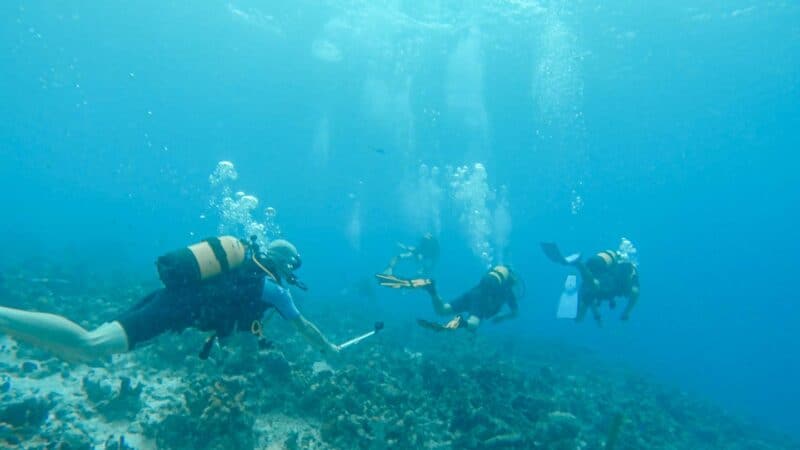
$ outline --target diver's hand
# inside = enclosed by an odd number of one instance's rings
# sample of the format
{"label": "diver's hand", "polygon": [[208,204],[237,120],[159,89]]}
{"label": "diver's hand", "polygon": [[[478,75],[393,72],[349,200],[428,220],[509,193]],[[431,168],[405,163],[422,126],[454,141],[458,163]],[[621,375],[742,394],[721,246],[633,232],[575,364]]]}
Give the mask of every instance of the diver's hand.
{"label": "diver's hand", "polygon": [[576,253],[563,258],[566,265],[573,265],[579,262],[581,255],[580,253]]}

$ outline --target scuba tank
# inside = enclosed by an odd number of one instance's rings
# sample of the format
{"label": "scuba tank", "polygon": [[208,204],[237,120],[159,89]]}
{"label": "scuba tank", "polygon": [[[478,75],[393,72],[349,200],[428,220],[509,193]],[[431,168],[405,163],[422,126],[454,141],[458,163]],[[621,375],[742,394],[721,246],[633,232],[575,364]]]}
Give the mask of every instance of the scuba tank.
{"label": "scuba tank", "polygon": [[156,263],[160,279],[167,288],[178,288],[198,283],[235,269],[242,265],[246,259],[247,248],[244,242],[234,236],[222,236],[207,239],[184,248],[170,252],[159,257]]}

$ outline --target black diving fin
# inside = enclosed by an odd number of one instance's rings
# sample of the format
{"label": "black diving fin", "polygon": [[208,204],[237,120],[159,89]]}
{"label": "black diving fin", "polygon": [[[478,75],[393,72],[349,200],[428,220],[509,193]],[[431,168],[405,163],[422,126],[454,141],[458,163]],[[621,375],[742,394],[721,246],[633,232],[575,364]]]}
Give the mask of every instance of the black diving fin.
{"label": "black diving fin", "polygon": [[566,264],[565,259],[556,243],[548,243],[544,242],[540,244],[543,251],[545,255],[552,261],[561,264]]}
{"label": "black diving fin", "polygon": [[424,288],[433,284],[432,280],[427,278],[409,279],[403,279],[392,275],[380,273],[375,275],[380,285],[386,287],[397,289],[410,288],[408,289]]}
{"label": "black diving fin", "polygon": [[543,251],[547,258],[556,263],[566,265],[571,265],[577,262],[580,258],[580,254],[578,253],[571,255],[567,257],[564,257],[559,248],[557,244],[544,242],[540,244]]}
{"label": "black diving fin", "polygon": [[456,316],[446,324],[440,324],[435,322],[429,321],[422,319],[417,319],[418,324],[422,327],[434,331],[438,332],[445,331],[452,331],[466,326],[466,323],[460,315]]}

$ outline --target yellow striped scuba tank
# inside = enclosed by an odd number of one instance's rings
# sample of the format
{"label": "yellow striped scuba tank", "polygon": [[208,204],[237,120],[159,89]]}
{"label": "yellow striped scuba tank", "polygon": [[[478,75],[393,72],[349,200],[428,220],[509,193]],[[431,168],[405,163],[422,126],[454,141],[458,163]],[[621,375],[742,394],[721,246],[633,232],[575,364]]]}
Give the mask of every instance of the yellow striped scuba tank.
{"label": "yellow striped scuba tank", "polygon": [[612,250],[606,250],[599,252],[596,256],[603,260],[606,266],[611,266],[617,262],[617,258],[616,253]]}
{"label": "yellow striped scuba tank", "polygon": [[488,276],[489,276],[495,279],[498,285],[503,286],[510,282],[513,282],[514,278],[509,268],[503,265],[499,265],[494,267],[488,272]]}
{"label": "yellow striped scuba tank", "polygon": [[498,287],[511,289],[515,298],[520,299],[525,296],[526,287],[523,279],[513,270],[509,266],[501,265],[493,266],[485,276],[484,280],[490,280],[498,286]]}
{"label": "yellow striped scuba tank", "polygon": [[159,257],[156,262],[159,275],[165,286],[170,288],[191,285],[217,276],[235,269],[244,263],[246,256],[247,248],[244,242],[234,236],[222,236],[207,239],[184,248],[173,251]]}

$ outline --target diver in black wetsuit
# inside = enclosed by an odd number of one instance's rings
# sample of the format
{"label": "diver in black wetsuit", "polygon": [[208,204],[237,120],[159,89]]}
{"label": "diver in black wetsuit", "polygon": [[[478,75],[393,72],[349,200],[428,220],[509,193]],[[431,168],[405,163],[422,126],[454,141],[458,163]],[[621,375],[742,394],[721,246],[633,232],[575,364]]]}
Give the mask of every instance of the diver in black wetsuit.
{"label": "diver in black wetsuit", "polygon": [[615,251],[607,250],[598,253],[584,262],[577,260],[572,264],[580,271],[583,282],[579,294],[578,313],[576,320],[581,321],[590,308],[595,320],[600,324],[602,320],[598,310],[603,301],[608,301],[612,309],[616,307],[615,297],[627,297],[628,301],[620,317],[621,320],[628,320],[631,312],[638,301],[640,287],[637,267],[633,263],[626,261],[621,261]]}
{"label": "diver in black wetsuit", "polygon": [[[420,325],[437,330],[464,328],[474,332],[480,325],[482,320],[492,318],[495,324],[518,316],[518,304],[514,288],[520,280],[508,266],[499,265],[494,267],[483,276],[478,284],[451,302],[447,302],[440,297],[436,290],[434,281],[430,279],[414,279],[408,280],[384,274],[375,275],[382,286],[394,288],[421,288],[426,290],[430,295],[433,307],[438,315],[457,315],[451,321],[444,325],[440,325],[423,320],[419,320]],[[509,313],[499,314],[504,305],[508,305]],[[466,324],[462,317],[462,312],[467,314]]]}
{"label": "diver in black wetsuit", "polygon": [[[471,331],[475,331],[484,319],[492,319],[495,324],[518,316],[518,303],[512,287],[517,281],[515,274],[508,267],[500,265],[493,268],[485,274],[477,285],[450,302],[445,302],[437,293],[433,282],[424,288],[430,294],[433,306],[437,314],[442,315],[459,314],[454,320],[460,323],[460,313],[468,313],[466,327]],[[509,313],[499,314],[504,305],[508,305]]]}
{"label": "diver in black wetsuit", "polygon": [[590,308],[594,318],[598,324],[603,324],[599,309],[603,301],[608,301],[611,308],[616,308],[616,297],[626,297],[628,301],[620,317],[621,320],[628,320],[631,312],[636,305],[640,292],[638,267],[631,255],[635,255],[636,251],[628,239],[624,239],[619,251],[607,250],[600,252],[582,262],[579,254],[562,257],[556,246],[548,243],[542,244],[543,249],[548,257],[555,262],[575,267],[580,273],[582,280],[582,284],[578,294],[578,308],[576,320],[581,322]]}
{"label": "diver in black wetsuit", "polygon": [[214,333],[204,349],[210,349],[210,345],[216,337],[224,337],[237,330],[256,331],[260,326],[260,320],[266,311],[273,308],[287,320],[293,323],[299,332],[313,345],[322,351],[338,353],[339,347],[329,342],[315,326],[299,313],[288,289],[283,286],[283,281],[302,287],[293,272],[302,264],[295,246],[284,240],[276,240],[270,243],[265,253],[249,250],[244,242],[229,236],[207,240],[163,257],[159,259],[159,272],[166,287],[153,292],[115,319],[89,331],[62,316],[0,307],[0,332],[9,334],[13,338],[44,348],[65,359],[86,361],[131,350],[140,344],[168,331],[179,332],[191,327]]}
{"label": "diver in black wetsuit", "polygon": [[403,251],[392,258],[386,268],[382,273],[386,275],[393,275],[395,267],[401,260],[411,260],[416,266],[416,276],[431,276],[434,268],[438,262],[440,251],[438,240],[430,233],[425,233],[420,239],[416,246],[408,246],[404,244],[398,244]]}

